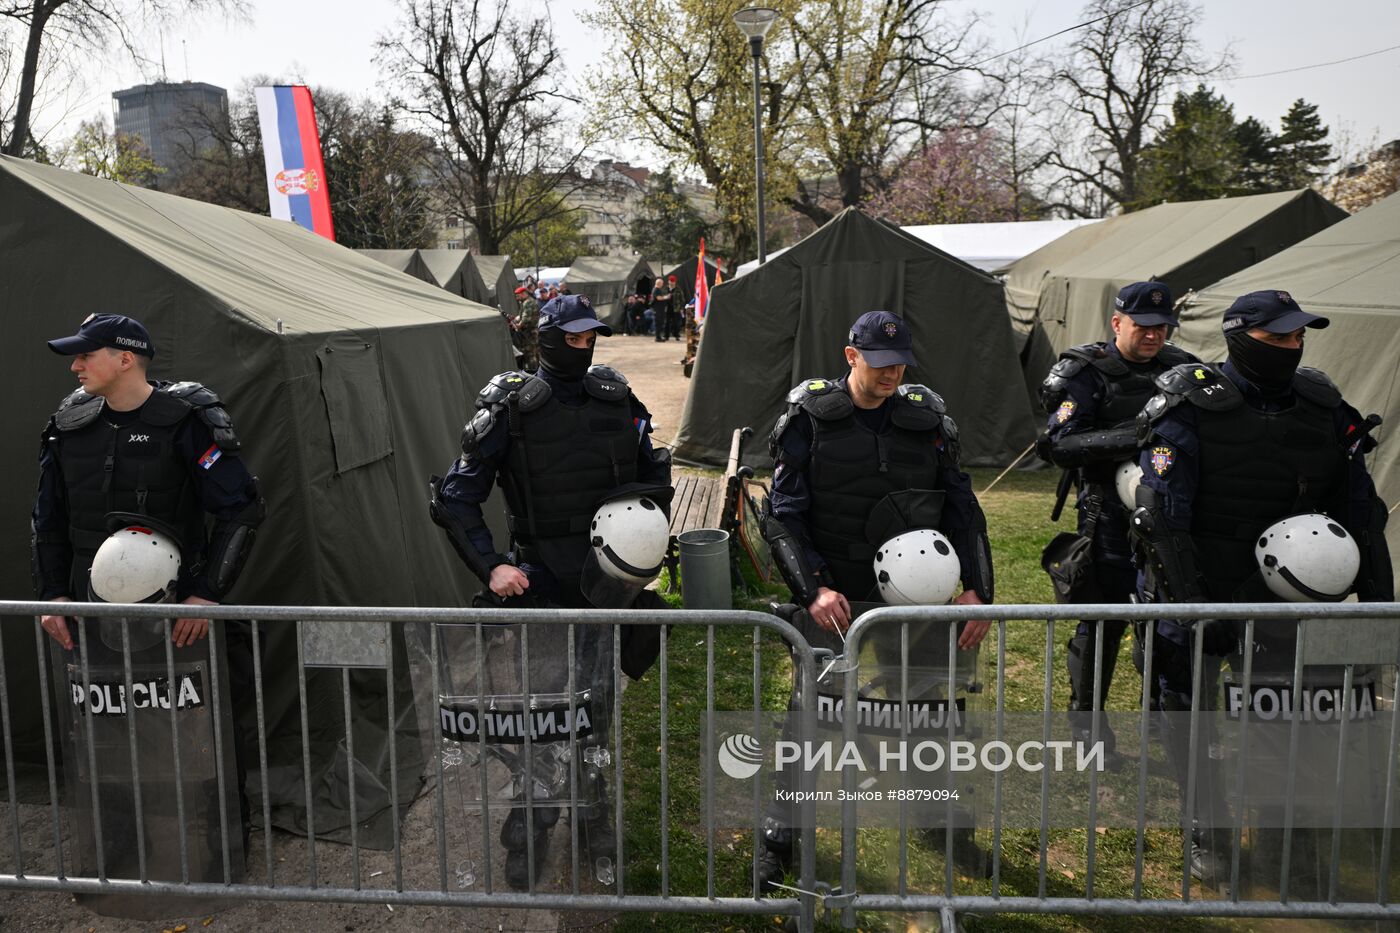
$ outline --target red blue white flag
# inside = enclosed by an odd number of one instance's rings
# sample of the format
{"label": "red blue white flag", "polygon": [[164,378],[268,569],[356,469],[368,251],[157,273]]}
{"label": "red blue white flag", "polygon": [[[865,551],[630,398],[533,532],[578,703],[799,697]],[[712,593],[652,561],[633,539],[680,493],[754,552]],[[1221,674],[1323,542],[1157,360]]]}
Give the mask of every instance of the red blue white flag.
{"label": "red blue white flag", "polygon": [[266,162],[270,212],[273,218],[292,221],[333,241],[334,237],[327,181],[310,90],[304,86],[255,87],[255,94]]}
{"label": "red blue white flag", "polygon": [[694,315],[697,322],[703,322],[707,313],[709,300],[709,288],[706,274],[705,259],[705,246],[703,236],[700,241],[697,269],[697,276],[694,289],[695,299]]}

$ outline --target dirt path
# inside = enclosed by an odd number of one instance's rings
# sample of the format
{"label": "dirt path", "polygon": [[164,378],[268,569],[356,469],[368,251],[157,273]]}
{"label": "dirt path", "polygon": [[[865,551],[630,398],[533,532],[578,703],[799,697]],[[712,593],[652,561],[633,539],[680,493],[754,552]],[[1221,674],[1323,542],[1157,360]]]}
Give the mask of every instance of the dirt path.
{"label": "dirt path", "polygon": [[680,341],[657,342],[650,336],[625,336],[617,332],[613,337],[600,339],[594,357],[595,362],[611,366],[624,374],[636,394],[645,404],[652,415],[655,430],[654,439],[669,446],[674,441],[691,381],[683,375],[681,361],[684,354],[684,343]]}

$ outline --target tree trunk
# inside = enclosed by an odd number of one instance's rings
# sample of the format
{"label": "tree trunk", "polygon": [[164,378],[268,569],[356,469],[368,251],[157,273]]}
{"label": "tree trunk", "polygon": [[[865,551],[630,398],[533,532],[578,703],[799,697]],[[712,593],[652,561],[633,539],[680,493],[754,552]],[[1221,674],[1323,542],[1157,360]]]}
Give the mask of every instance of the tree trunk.
{"label": "tree trunk", "polygon": [[30,134],[30,122],[33,100],[36,92],[38,64],[44,29],[51,10],[44,0],[34,0],[34,8],[27,39],[13,123],[10,137],[3,149],[4,154],[17,157],[22,156]]}

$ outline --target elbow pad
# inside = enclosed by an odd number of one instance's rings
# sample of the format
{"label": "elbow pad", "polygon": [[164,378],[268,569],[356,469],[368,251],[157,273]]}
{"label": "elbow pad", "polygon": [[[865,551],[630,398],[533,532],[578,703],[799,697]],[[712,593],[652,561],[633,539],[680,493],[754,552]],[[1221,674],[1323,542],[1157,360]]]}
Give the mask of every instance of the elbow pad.
{"label": "elbow pad", "polygon": [[204,576],[210,590],[221,600],[236,582],[251,550],[257,527],[266,515],[264,503],[260,495],[255,501],[246,506],[239,515],[231,519],[216,522],[204,569]]}
{"label": "elbow pad", "polygon": [[1372,493],[1366,525],[1356,537],[1361,556],[1361,564],[1356,580],[1355,589],[1359,600],[1363,602],[1389,602],[1395,599],[1394,576],[1388,544],[1385,536],[1388,514],[1385,502],[1378,496]]}
{"label": "elbow pad", "polygon": [[766,512],[763,521],[763,534],[768,543],[776,565],[799,605],[805,608],[817,597],[818,590],[823,584],[817,573],[813,571],[802,544],[782,522],[774,517],[770,512]]}
{"label": "elbow pad", "polygon": [[974,502],[973,522],[968,529],[958,535],[960,539],[959,555],[963,564],[963,585],[965,589],[974,591],[983,603],[992,604],[995,595],[993,562],[985,515],[979,504]]}
{"label": "elbow pad", "polygon": [[1189,534],[1171,528],[1164,518],[1156,491],[1144,484],[1139,486],[1136,495],[1137,508],[1130,517],[1130,533],[1135,542],[1141,547],[1147,559],[1146,568],[1150,589],[1164,593],[1167,602],[1199,602],[1205,600],[1205,589],[1197,568],[1194,546]]}
{"label": "elbow pad", "polygon": [[42,599],[68,594],[72,564],[72,553],[66,536],[50,532],[41,532],[31,526],[31,570],[36,596]]}
{"label": "elbow pad", "polygon": [[1064,468],[1073,468],[1099,462],[1122,460],[1134,454],[1138,449],[1137,428],[1133,425],[1114,428],[1090,430],[1051,439],[1044,445],[1046,458],[1055,465]]}
{"label": "elbow pad", "polygon": [[489,585],[491,571],[494,565],[481,554],[471,540],[462,524],[446,507],[441,498],[442,478],[435,475],[430,478],[429,486],[430,492],[429,511],[432,521],[445,531],[451,545],[465,565],[485,585]]}

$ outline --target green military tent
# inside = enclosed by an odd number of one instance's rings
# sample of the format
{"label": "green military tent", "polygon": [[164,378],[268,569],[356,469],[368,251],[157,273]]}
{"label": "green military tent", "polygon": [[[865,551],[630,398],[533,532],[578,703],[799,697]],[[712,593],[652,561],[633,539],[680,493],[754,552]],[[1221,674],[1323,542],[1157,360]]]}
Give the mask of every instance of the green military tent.
{"label": "green military tent", "polygon": [[[224,399],[234,419],[248,466],[259,476],[268,511],[251,558],[229,601],[246,604],[312,605],[461,606],[478,590],[426,513],[426,479],[451,465],[475,393],[492,375],[512,367],[508,330],[498,313],[396,272],[296,225],[7,157],[0,157],[0,302],[12,350],[8,378],[18,387],[0,417],[8,442],[0,453],[7,492],[0,501],[0,595],[16,600],[31,597],[28,548],[39,433],[59,401],[76,387],[66,361],[47,351],[44,340],[72,333],[89,312],[119,312],[144,320],[156,345],[152,379],[203,381]],[[273,624],[266,629],[266,706],[270,732],[268,794],[277,805],[277,825],[305,831],[294,631]],[[372,817],[360,837],[367,845],[387,842],[387,798],[374,796],[388,784],[382,670],[353,673],[358,707],[354,732],[361,819]],[[343,721],[328,712],[312,721],[317,830],[336,835],[347,829]],[[32,625],[5,627],[11,695],[35,681]],[[39,706],[27,704],[15,722],[17,746],[42,760],[42,729],[30,728]],[[311,698],[323,710],[340,710],[340,672],[312,675]],[[413,762],[400,756],[401,778]]]}
{"label": "green military tent", "polygon": [[[1031,341],[1026,378],[1037,383],[1055,355],[1069,346],[1106,339],[1113,300],[1118,290],[1131,282],[1149,279],[1164,281],[1178,298],[1260,261],[1329,226],[1347,215],[1315,192],[1302,190],[1207,201],[1167,203],[1075,230],[1006,268],[1007,306],[1024,339]],[[1035,295],[1033,323],[1028,325],[1031,295]],[[1051,353],[1045,353],[1036,346],[1043,335]]]}
{"label": "green military tent", "polygon": [[427,268],[433,282],[453,294],[484,305],[489,305],[489,295],[487,287],[470,253],[463,250],[433,249],[421,249],[416,251]]}
{"label": "green military tent", "polygon": [[[1308,331],[1303,362],[1331,374],[1348,400],[1364,414],[1379,413],[1385,420],[1374,436],[1382,442],[1367,460],[1382,496],[1392,508],[1400,501],[1400,195],[1394,195],[1259,263],[1202,289],[1185,303],[1180,343],[1206,360],[1223,360],[1226,349],[1220,325],[1223,313],[1236,297],[1255,291],[1276,289],[1289,292],[1303,309],[1330,318],[1329,328]],[[1388,531],[1392,555],[1400,568],[1400,523],[1392,516]]]}
{"label": "green military tent", "polygon": [[[762,436],[774,426],[790,388],[804,378],[839,376],[846,368],[843,352],[850,323],[867,310],[886,309],[909,320],[919,366],[908,369],[905,380],[925,383],[944,396],[949,411],[959,425],[965,460],[980,463],[1007,463],[1021,453],[1035,436],[1035,422],[1023,388],[1000,283],[989,275],[895,228],[851,208],[751,274],[715,286],[676,443],[677,456],[697,461],[723,463],[734,428],[750,426]],[[765,445],[755,444],[754,463],[763,463]]]}
{"label": "green military tent", "polygon": [[508,310],[512,309],[511,301],[514,291],[518,284],[510,255],[479,255],[472,257],[486,288],[487,303],[495,307],[504,307]]}
{"label": "green military tent", "polygon": [[358,253],[399,271],[431,284],[439,284],[416,249],[357,249]]}
{"label": "green military tent", "polygon": [[580,256],[575,259],[564,281],[575,294],[586,295],[591,301],[600,320],[617,329],[621,329],[625,295],[634,284],[650,268],[646,261],[635,257],[597,256]]}

